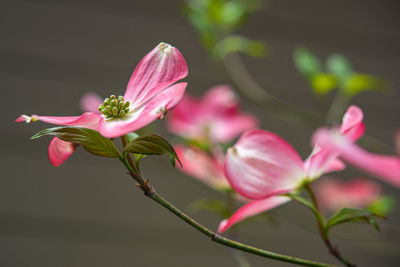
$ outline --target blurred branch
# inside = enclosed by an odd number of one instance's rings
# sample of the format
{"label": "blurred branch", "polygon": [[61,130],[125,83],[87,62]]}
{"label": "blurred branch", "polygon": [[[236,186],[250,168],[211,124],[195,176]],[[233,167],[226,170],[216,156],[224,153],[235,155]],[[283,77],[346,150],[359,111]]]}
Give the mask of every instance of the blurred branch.
{"label": "blurred branch", "polygon": [[[258,105],[269,113],[282,120],[297,126],[314,129],[324,124],[324,119],[318,116],[303,110],[280,100],[272,95],[256,81],[254,79],[248,71],[237,53],[231,53],[222,59],[221,63],[233,83],[234,83],[241,94]],[[368,148],[383,153],[392,153],[392,148],[388,145],[372,137],[366,135],[361,139],[361,143]],[[343,109],[344,102],[342,99],[338,99],[334,109]],[[340,108],[336,106],[340,104]]]}
{"label": "blurred branch", "polygon": [[313,114],[293,106],[280,100],[269,93],[255,81],[244,65],[240,57],[237,53],[231,53],[222,59],[222,65],[232,81],[243,96],[254,102],[270,113],[282,120],[297,126],[301,126],[313,129],[323,124],[323,119]]}

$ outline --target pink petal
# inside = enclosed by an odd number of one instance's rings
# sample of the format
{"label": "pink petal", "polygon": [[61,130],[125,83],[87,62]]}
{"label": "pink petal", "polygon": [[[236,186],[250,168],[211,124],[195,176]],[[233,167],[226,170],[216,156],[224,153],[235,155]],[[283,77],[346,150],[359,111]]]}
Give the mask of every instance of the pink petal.
{"label": "pink petal", "polygon": [[217,189],[225,189],[230,188],[229,184],[224,175],[223,170],[223,164],[199,149],[193,147],[191,148],[186,147],[178,145],[174,147],[175,150],[182,164],[182,167],[178,166],[179,169],[185,173],[198,179],[208,185]]}
{"label": "pink petal", "polygon": [[274,208],[290,201],[290,197],[279,196],[270,197],[265,199],[255,200],[248,203],[243,206],[239,209],[228,219],[221,222],[218,228],[218,233],[223,233],[232,226],[237,223],[245,219],[258,214],[265,212]]}
{"label": "pink petal", "polygon": [[315,145],[313,151],[310,156],[305,160],[304,165],[307,171],[307,175],[309,179],[313,180],[318,178],[322,175],[329,172],[338,171],[345,169],[345,164],[337,159],[338,154],[332,153],[326,149],[318,145]]}
{"label": "pink petal", "polygon": [[339,159],[335,158],[329,163],[325,171],[327,173],[329,172],[340,171],[344,170],[346,167],[345,163]]}
{"label": "pink petal", "polygon": [[96,93],[92,93],[90,92],[83,95],[80,100],[80,106],[82,111],[87,112],[99,113],[99,108],[98,110],[99,105],[103,103],[103,99],[98,95]]}
{"label": "pink petal", "polygon": [[139,129],[142,128],[157,119],[161,119],[165,115],[166,111],[174,107],[180,101],[184,94],[187,84],[188,83],[178,83],[169,87],[148,102],[141,108],[132,113],[128,113],[125,117],[120,119],[105,120],[99,121],[98,131],[104,136],[110,138],[118,137]]}
{"label": "pink petal", "polygon": [[202,122],[202,118],[204,115],[202,112],[202,108],[200,104],[200,101],[186,94],[175,108],[170,111],[168,115],[166,120],[167,124],[166,124],[169,131],[174,134],[185,137],[189,139],[202,139],[204,130],[201,126]]}
{"label": "pink petal", "polygon": [[340,130],[341,133],[345,135],[349,138],[354,141],[358,140],[363,134],[365,130],[365,127],[363,121],[362,123],[363,118],[363,114],[362,110],[358,107],[354,105],[351,105],[347,110],[344,116],[343,115],[342,124]]}
{"label": "pink petal", "polygon": [[74,126],[89,128],[100,132],[104,136],[108,138],[113,138],[121,136],[141,128],[147,125],[153,121],[162,117],[168,109],[172,108],[179,102],[183,95],[187,85],[187,83],[178,83],[168,88],[155,97],[144,106],[133,112],[127,114],[124,118],[118,119],[106,119],[101,115],[97,113],[86,112],[80,116],[65,117],[47,116],[32,115],[31,117],[22,114],[16,121],[24,121],[29,122],[38,120],[52,124]]}
{"label": "pink petal", "polygon": [[334,179],[325,179],[318,183],[316,193],[322,208],[332,211],[336,211],[345,208],[365,208],[380,197],[381,193],[381,189],[378,184],[370,180],[358,178],[349,182],[344,182]]}
{"label": "pink petal", "polygon": [[228,115],[238,112],[239,106],[239,98],[230,86],[226,85],[219,85],[209,89],[206,93],[202,99],[202,103],[209,112],[215,115]]}
{"label": "pink petal", "polygon": [[249,130],[242,135],[234,147],[229,149],[225,160],[225,175],[233,188],[241,195],[250,199],[257,199],[288,192],[296,189],[306,176],[302,160],[290,144],[278,136],[270,132],[262,130]]}
{"label": "pink petal", "polygon": [[186,95],[176,108],[171,112],[167,122],[168,129],[173,133],[189,139],[205,142],[219,143],[220,142],[229,142],[246,130],[254,128],[258,126],[258,122],[253,116],[240,113],[238,98],[229,86],[222,85],[210,88],[200,100]]}
{"label": "pink petal", "polygon": [[94,129],[97,130],[99,122],[105,119],[101,115],[96,113],[87,112],[79,116],[44,116],[34,115],[30,116],[22,115],[16,120],[17,122],[24,121],[28,123],[39,120],[45,122],[52,124],[61,125],[76,126]]}
{"label": "pink petal", "polygon": [[210,130],[210,135],[214,141],[219,142],[229,142],[236,138],[239,135],[245,131],[255,128],[259,125],[258,120],[254,116],[245,114],[236,114],[238,115],[227,117],[222,118],[218,118],[217,117]]}
{"label": "pink petal", "polygon": [[394,156],[374,154],[366,151],[347,138],[343,136],[335,134],[326,129],[323,128],[318,130],[314,135],[313,140],[325,148],[332,153],[338,154],[341,159],[387,182],[400,187],[400,157]]}
{"label": "pink petal", "polygon": [[188,72],[186,63],[181,53],[174,47],[165,43],[160,43],[139,62],[132,75],[128,83],[124,99],[130,101],[133,109],[140,107],[173,83],[187,76]]}
{"label": "pink petal", "polygon": [[54,137],[51,141],[49,145],[48,152],[49,159],[52,165],[56,167],[59,166],[65,162],[70,156],[74,151],[76,146],[72,143],[68,142],[66,142],[56,137]]}

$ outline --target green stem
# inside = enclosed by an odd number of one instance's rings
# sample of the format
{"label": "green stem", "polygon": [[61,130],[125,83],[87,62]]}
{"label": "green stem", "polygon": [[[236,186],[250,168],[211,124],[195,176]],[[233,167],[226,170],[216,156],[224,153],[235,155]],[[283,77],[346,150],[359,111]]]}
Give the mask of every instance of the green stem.
{"label": "green stem", "polygon": [[134,172],[134,169],[129,164],[127,160],[122,157],[121,159],[122,163],[129,169],[131,177],[138,182],[140,187],[146,196],[150,198],[162,206],[170,211],[188,224],[207,236],[213,241],[220,244],[243,251],[253,254],[268,258],[291,263],[299,265],[307,266],[322,267],[333,267],[332,265],[316,262],[294,257],[284,255],[276,253],[261,249],[238,242],[232,240],[221,236],[202,225],[177,208],[166,200],[154,190],[154,188],[149,184],[148,180],[145,180],[138,172]]}
{"label": "green stem", "polygon": [[[132,159],[129,153],[125,153],[127,154],[123,156],[127,157],[126,158],[130,166],[133,168],[133,172],[138,173],[139,173],[139,169],[138,171],[135,164],[134,164]],[[126,136],[124,135],[125,136],[121,136],[121,140],[124,148],[128,143]],[[125,164],[124,165],[127,167]]]}
{"label": "green stem", "polygon": [[340,88],[339,89],[336,95],[332,101],[329,109],[326,116],[326,122],[330,124],[339,123],[341,118],[344,113],[349,102],[349,97],[345,92],[345,91]]}
{"label": "green stem", "polygon": [[345,265],[349,267],[355,267],[356,265],[343,258],[343,257],[340,253],[337,246],[334,246],[331,242],[325,230],[325,221],[323,217],[320,212],[318,203],[315,195],[310,184],[306,182],[305,187],[305,188],[308,193],[315,208],[315,211],[313,210],[317,220],[317,224],[321,238],[322,239],[332,255]]}

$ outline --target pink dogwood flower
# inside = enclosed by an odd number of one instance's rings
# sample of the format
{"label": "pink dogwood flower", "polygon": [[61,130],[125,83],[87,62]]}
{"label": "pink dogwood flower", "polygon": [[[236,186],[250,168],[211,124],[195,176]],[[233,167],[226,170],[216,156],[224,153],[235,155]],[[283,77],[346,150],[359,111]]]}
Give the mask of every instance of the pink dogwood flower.
{"label": "pink dogwood flower", "polygon": [[[174,83],[186,77],[188,73],[186,62],[177,48],[165,43],[160,43],[141,60],[135,69],[129,80],[124,96],[106,98],[103,103],[99,106],[97,112],[94,108],[97,100],[94,100],[90,103],[83,101],[82,103],[85,109],[91,110],[84,113],[80,116],[69,116],[65,117],[32,115],[32,116],[21,115],[16,121],[26,121],[27,123],[39,120],[45,122],[53,124],[83,127],[92,129],[97,131],[107,138],[112,138],[119,137],[143,127],[155,120],[163,117],[166,111],[175,106],[181,99],[186,88],[187,82]],[[53,139],[49,147],[49,156],[51,163],[55,166],[62,164],[73,152],[75,145],[58,139]]]}
{"label": "pink dogwood flower", "polygon": [[335,212],[343,208],[366,208],[381,197],[381,187],[373,181],[361,178],[357,178],[349,182],[345,182],[335,179],[327,179],[322,181],[317,184],[316,194],[321,208],[328,211]]}
{"label": "pink dogwood flower", "polygon": [[[226,176],[233,189],[243,196],[253,200],[243,206],[228,219],[221,222],[219,226],[218,232],[221,233],[225,231],[233,225],[246,218],[269,210],[290,201],[290,197],[279,196],[286,193],[296,192],[303,186],[305,182],[310,182],[320,177],[322,174],[333,171],[341,170],[345,167],[343,163],[337,159],[338,155],[327,150],[318,143],[315,144],[313,151],[304,163],[293,147],[282,138],[271,132],[257,129],[258,130],[249,130],[242,135],[233,147],[228,150],[224,166]],[[362,110],[355,106],[350,106],[343,118],[341,127],[337,129],[338,135],[347,136],[354,141],[362,135],[364,130]]]}
{"label": "pink dogwood flower", "polygon": [[384,155],[372,153],[365,150],[353,142],[349,138],[337,134],[326,128],[322,128],[317,130],[313,137],[313,141],[324,147],[325,150],[338,155],[341,159],[354,166],[395,186],[400,187],[400,157],[395,155]]}
{"label": "pink dogwood flower", "polygon": [[226,180],[223,168],[223,156],[219,154],[215,156],[210,155],[196,147],[187,147],[180,145],[176,145],[174,148],[183,166],[178,165],[178,168],[183,172],[195,178],[213,188],[220,190],[225,190],[230,189],[230,186],[227,180]]}
{"label": "pink dogwood flower", "polygon": [[180,103],[171,111],[167,120],[167,127],[170,132],[188,139],[202,142],[221,143],[231,141],[246,130],[257,127],[258,123],[256,119],[251,115],[242,113],[239,108],[239,97],[233,92],[232,88],[226,85],[221,85],[209,89],[205,95],[199,99],[185,95]]}

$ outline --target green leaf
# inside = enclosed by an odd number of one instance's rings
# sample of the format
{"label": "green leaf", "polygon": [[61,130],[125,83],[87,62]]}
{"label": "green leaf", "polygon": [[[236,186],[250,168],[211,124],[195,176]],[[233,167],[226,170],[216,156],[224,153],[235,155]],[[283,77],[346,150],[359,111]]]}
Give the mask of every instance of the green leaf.
{"label": "green leaf", "polygon": [[389,213],[394,209],[396,205],[396,201],[394,197],[390,196],[386,195],[388,196],[383,196],[369,205],[368,208],[371,212],[382,215],[385,215]]}
{"label": "green leaf", "polygon": [[189,211],[193,213],[201,211],[206,211],[215,213],[219,215],[223,218],[227,218],[231,216],[231,211],[226,207],[225,203],[219,200],[202,199],[192,202],[189,207]]}
{"label": "green leaf", "polygon": [[357,73],[347,79],[345,84],[344,87],[345,92],[350,96],[353,96],[360,93],[364,91],[375,90],[382,90],[385,84],[383,79],[375,76],[365,74]]}
{"label": "green leaf", "polygon": [[354,73],[353,69],[348,59],[342,55],[340,54],[334,54],[330,56],[329,56],[327,60],[327,68],[330,73],[337,77],[341,84],[344,84],[349,77]]}
{"label": "green leaf", "polygon": [[245,37],[236,35],[231,35],[219,41],[215,46],[213,51],[213,55],[221,59],[222,59],[226,56],[231,53],[239,52],[255,57],[261,57],[265,55],[267,49],[265,44],[261,42],[257,41],[251,40]]}
{"label": "green leaf", "polygon": [[300,73],[301,73],[309,79],[311,80],[313,76],[318,74],[322,72],[321,62],[320,61],[318,57],[308,50],[304,48],[297,48],[294,53],[294,59],[295,65]]}
{"label": "green leaf", "polygon": [[328,93],[332,90],[337,87],[337,82],[334,76],[330,74],[322,73],[313,76],[311,82],[313,90],[316,95],[324,95]]}
{"label": "green leaf", "polygon": [[134,132],[130,132],[132,133],[129,133],[125,135],[127,139],[128,144],[129,143],[131,142],[140,136],[140,135]]}
{"label": "green leaf", "polygon": [[142,154],[134,154],[135,161],[135,165],[137,170],[140,170],[140,163],[142,158],[146,157],[146,155]]}
{"label": "green leaf", "polygon": [[99,156],[108,157],[120,157],[120,153],[114,143],[109,139],[104,137],[98,132],[94,130],[80,127],[61,126],[61,127],[48,128],[39,132],[30,138],[32,139],[36,139],[45,135],[50,135],[58,137],[60,139],[65,141],[82,145],[86,151]]}
{"label": "green leaf", "polygon": [[160,136],[154,134],[150,134],[152,135],[142,136],[137,138],[131,142],[127,144],[123,150],[123,152],[127,152],[136,154],[149,155],[158,155],[167,154],[170,158],[172,165],[175,166],[175,159],[182,165],[174,149],[165,139]]}
{"label": "green leaf", "polygon": [[372,225],[378,230],[379,230],[379,226],[378,225],[372,217],[376,217],[385,218],[381,215],[379,215],[369,210],[362,210],[358,209],[344,208],[332,216],[327,222],[325,228],[325,232],[327,233],[332,227],[351,221],[358,221],[362,220]]}

